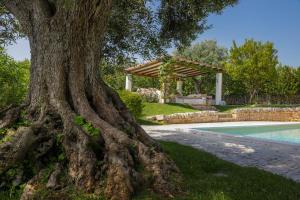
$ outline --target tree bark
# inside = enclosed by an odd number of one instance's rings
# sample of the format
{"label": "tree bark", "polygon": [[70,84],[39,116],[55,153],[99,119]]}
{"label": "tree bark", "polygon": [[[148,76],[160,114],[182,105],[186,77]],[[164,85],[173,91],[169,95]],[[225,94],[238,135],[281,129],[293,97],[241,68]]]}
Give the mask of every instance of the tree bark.
{"label": "tree bark", "polygon": [[256,94],[257,94],[256,90],[252,90],[254,91],[251,91],[249,97],[249,102],[248,100],[249,104],[253,104],[253,100]]}
{"label": "tree bark", "polygon": [[198,94],[202,93],[201,92],[201,89],[200,91],[202,81],[198,79],[195,77],[192,78],[194,82],[195,93]]}
{"label": "tree bark", "polygon": [[[152,174],[150,187],[155,191],[164,195],[171,196],[177,189],[176,185],[169,181],[173,175],[178,175],[178,171],[175,165],[162,151],[157,142],[150,138],[130,114],[118,95],[101,80],[99,72],[100,54],[108,17],[111,9],[111,0],[82,0],[72,1],[71,5],[67,6],[61,0],[54,4],[47,0],[19,1],[11,0],[6,4],[8,8],[20,21],[21,25],[30,25],[27,32],[31,49],[31,78],[29,96],[29,105],[28,109],[32,120],[39,124],[39,129],[31,127],[26,129],[28,135],[34,135],[32,140],[22,142],[23,146],[17,152],[22,152],[23,159],[32,147],[36,147],[36,141],[50,142],[45,137],[57,137],[57,133],[50,131],[46,135],[38,131],[48,127],[49,121],[56,130],[60,125],[52,117],[57,114],[62,125],[63,139],[61,144],[68,162],[59,164],[68,167],[68,175],[72,181],[78,188],[83,189],[87,192],[94,192],[105,179],[105,196],[110,199],[130,199],[132,194],[136,191],[137,186],[146,181],[146,174]],[[73,121],[79,114],[95,128],[99,129],[101,134],[96,140],[82,127]],[[21,199],[28,199],[32,198],[34,186],[41,176],[37,173],[28,183]],[[20,156],[16,159],[3,156],[0,160],[0,174],[5,172],[9,167],[20,161]],[[0,146],[0,153],[16,152],[13,146],[23,137],[16,137],[8,147]],[[53,181],[58,172],[54,171],[49,184],[54,188]],[[143,166],[143,171],[138,170],[137,166]],[[97,148],[91,148],[91,144],[96,144]],[[13,163],[9,165],[1,165],[1,163]],[[50,151],[50,146],[45,152]],[[10,158],[12,162],[7,162]]]}

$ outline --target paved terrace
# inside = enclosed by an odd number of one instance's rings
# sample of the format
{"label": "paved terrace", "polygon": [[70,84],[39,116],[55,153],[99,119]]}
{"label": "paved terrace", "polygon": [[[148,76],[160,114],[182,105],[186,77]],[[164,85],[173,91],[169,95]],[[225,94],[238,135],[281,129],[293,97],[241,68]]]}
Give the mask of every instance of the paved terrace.
{"label": "paved terrace", "polygon": [[296,181],[300,182],[300,145],[264,141],[256,139],[244,137],[240,137],[222,134],[207,133],[194,130],[190,128],[209,127],[238,126],[248,125],[246,126],[255,125],[292,124],[293,122],[289,123],[271,122],[225,122],[223,123],[185,124],[154,126],[143,126],[147,133],[154,138],[159,140],[172,141],[206,151],[211,153],[222,159],[235,163],[242,166],[247,166],[256,167],[277,174],[287,177]]}

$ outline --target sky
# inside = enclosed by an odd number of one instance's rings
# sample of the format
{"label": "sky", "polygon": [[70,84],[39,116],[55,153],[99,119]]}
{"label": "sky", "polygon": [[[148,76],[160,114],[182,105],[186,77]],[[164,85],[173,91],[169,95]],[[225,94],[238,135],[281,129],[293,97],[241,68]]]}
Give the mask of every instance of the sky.
{"label": "sky", "polygon": [[[264,41],[270,41],[274,43],[278,53],[279,62],[286,65],[296,66],[300,66],[300,0],[240,0],[238,4],[233,7],[226,8],[221,15],[210,15],[207,20],[208,25],[209,23],[213,27],[200,35],[195,42],[212,39],[217,41],[219,45],[230,48],[234,39],[238,44],[242,44],[246,38]],[[27,40],[23,39],[17,41],[17,44],[7,47],[9,54],[18,60],[22,60],[26,58],[30,58],[30,48]]]}

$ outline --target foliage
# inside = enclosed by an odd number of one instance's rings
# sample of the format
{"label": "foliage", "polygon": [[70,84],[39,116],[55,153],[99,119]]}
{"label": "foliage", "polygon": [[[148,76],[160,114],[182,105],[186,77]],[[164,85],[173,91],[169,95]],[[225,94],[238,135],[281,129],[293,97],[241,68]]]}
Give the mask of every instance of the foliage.
{"label": "foliage", "polygon": [[196,44],[190,47],[183,49],[180,51],[176,51],[174,54],[177,56],[183,57],[192,60],[197,61],[201,63],[205,63],[214,66],[219,66],[225,62],[228,56],[228,50],[224,47],[218,45],[216,40],[204,40],[204,41],[200,43],[196,43]]}
{"label": "foliage", "polygon": [[120,64],[113,64],[103,61],[100,63],[100,67],[101,77],[105,82],[107,84],[112,88],[116,90],[120,90],[124,89],[125,85],[125,75],[124,71],[127,66],[133,65],[134,64],[129,61],[124,61]]}
{"label": "foliage", "polygon": [[225,97],[230,96],[234,96],[240,98],[247,96],[247,92],[243,83],[243,80],[238,79],[238,80],[231,76],[226,70],[227,70],[225,66],[225,70],[223,74],[223,96]]}
{"label": "foliage", "polygon": [[159,79],[158,77],[147,77],[137,76],[133,76],[133,87],[135,91],[138,88],[160,88],[160,84]]}
{"label": "foliage", "polygon": [[0,108],[2,108],[8,105],[13,104],[17,104],[21,103],[24,99],[26,95],[28,89],[29,79],[29,69],[30,63],[26,60],[21,62],[17,62],[13,60],[10,56],[8,56],[3,48],[0,48],[0,104]]}
{"label": "foliage", "polygon": [[14,19],[13,15],[2,6],[0,4],[0,46],[2,49],[5,45],[10,44],[23,35],[20,32],[20,26],[18,22]]}
{"label": "foliage", "polygon": [[147,58],[163,54],[166,47],[170,47],[172,43],[179,47],[186,46],[200,33],[207,29],[206,18],[210,13],[219,13],[227,6],[235,4],[237,0],[208,0],[202,1],[200,5],[198,0],[189,0],[191,1],[179,0],[172,1],[166,0],[145,0],[147,1],[135,0],[130,1],[124,0],[115,0],[113,3],[113,8],[111,14],[105,43],[104,52],[106,60],[109,62],[122,60],[125,57],[132,57],[138,54]]}
{"label": "foliage", "polygon": [[165,99],[164,100],[168,99],[173,92],[172,92],[171,88],[175,88],[173,87],[171,87],[174,82],[175,78],[173,61],[172,58],[166,58],[164,62],[160,67],[159,72],[159,78],[161,95],[161,99]]}
{"label": "foliage", "polygon": [[[226,66],[223,72],[223,92],[224,96],[232,96],[239,97],[250,96],[249,92],[246,87],[246,85],[256,85],[259,90],[256,95],[281,96],[279,95],[291,96],[299,92],[300,70],[294,69],[288,66],[277,66],[276,50],[273,48],[268,50],[268,45],[261,42],[251,40],[247,40],[243,46],[239,47],[234,43],[229,55],[226,48],[217,45],[217,42],[213,40],[207,40],[202,42],[181,50],[174,53],[175,55],[200,62],[207,63],[213,65]],[[186,79],[184,83],[184,93],[185,95],[193,93],[195,90],[195,85],[200,84],[199,90],[202,92],[213,96],[215,92],[215,72],[210,72],[206,75],[201,77]],[[243,60],[243,63],[240,62],[238,66],[243,65],[244,67],[243,71],[234,64],[232,64],[234,58]],[[258,69],[261,73],[252,73]],[[258,57],[257,64],[253,61]],[[295,81],[297,78],[298,84],[295,85]],[[269,57],[273,55],[273,60]],[[248,78],[245,79],[246,73]],[[285,81],[287,80],[292,80],[289,82]],[[245,51],[252,52],[247,54],[248,53]],[[253,81],[249,83],[252,79]]]}
{"label": "foliage", "polygon": [[226,66],[226,71],[232,78],[234,80],[242,83],[249,97],[249,101],[251,104],[253,99],[257,94],[265,92],[268,94],[274,83],[276,75],[276,65],[278,64],[277,55],[277,51],[274,47],[273,43],[269,42],[262,43],[264,42],[255,41],[251,39],[247,39],[243,45],[239,46],[234,42],[233,46],[230,50],[230,57],[229,61]]}
{"label": "foliage", "polygon": [[7,130],[6,128],[1,128],[0,131],[0,138],[6,134]]}
{"label": "foliage", "polygon": [[[135,63],[133,63],[128,60],[126,60],[121,63],[117,64],[115,64],[104,62],[101,63],[101,76],[102,78],[105,82],[107,84],[112,88],[116,90],[123,90],[125,86],[125,79],[126,75],[124,71],[127,67],[135,65]],[[153,78],[137,76],[133,76],[133,89],[135,90],[138,88],[159,88],[159,82],[157,78]]]}
{"label": "foliage", "polygon": [[168,41],[173,41],[177,47],[188,46],[192,40],[196,38],[197,34],[202,32],[207,29],[205,18],[211,13],[220,13],[225,6],[232,5],[237,2],[233,0],[209,0],[201,1],[201,3],[197,0],[188,0],[190,1],[182,0],[175,0],[171,1],[167,0],[162,0],[160,5],[159,14],[159,20],[161,24],[161,38]]}
{"label": "foliage", "polygon": [[92,123],[88,122],[81,116],[76,116],[74,120],[75,124],[76,124],[82,127],[89,135],[94,136],[99,136],[100,132],[101,131],[97,128],[93,127]]}
{"label": "foliage", "polygon": [[[103,56],[108,63],[118,63],[127,58],[132,58],[138,54],[147,58],[163,54],[166,47],[170,47],[172,43],[176,46],[186,46],[200,33],[210,27],[206,23],[206,18],[212,13],[220,14],[225,7],[234,5],[238,0],[207,0],[199,2],[199,0],[176,0],[172,1],[168,0],[113,0],[106,35],[104,39],[104,45],[102,50]],[[2,5],[3,1],[0,1],[0,34],[1,40],[5,41],[14,40],[20,31],[18,24],[15,19]],[[75,1],[71,0],[64,0],[66,9],[71,9]],[[47,1],[53,7],[62,2],[60,1],[53,0]]]}
{"label": "foliage", "polygon": [[5,135],[4,137],[0,139],[0,144],[8,142],[12,140],[12,137],[9,135]]}
{"label": "foliage", "polygon": [[295,71],[295,75],[297,80],[297,94],[300,94],[300,66],[298,66]]}
{"label": "foliage", "polygon": [[143,107],[142,99],[141,96],[135,93],[123,90],[122,90],[118,92],[122,101],[123,101],[131,113],[136,119],[140,117],[142,113]]}
{"label": "foliage", "polygon": [[[187,59],[196,61],[214,66],[221,66],[225,63],[228,56],[228,51],[225,47],[219,46],[215,40],[207,40],[196,44],[190,47],[179,50],[174,52],[175,56],[183,57]],[[207,71],[206,75],[198,77],[186,79],[184,83],[184,87],[183,87],[185,95],[193,93],[199,93],[197,92],[209,94],[211,95],[214,94],[215,88],[215,83],[216,79],[215,76],[215,72]]]}
{"label": "foliage", "polygon": [[276,69],[277,74],[276,83],[274,86],[274,90],[276,90],[272,92],[276,94],[276,95],[285,96],[289,97],[294,95],[297,93],[298,87],[297,73],[297,69],[287,66],[285,66],[279,65]]}

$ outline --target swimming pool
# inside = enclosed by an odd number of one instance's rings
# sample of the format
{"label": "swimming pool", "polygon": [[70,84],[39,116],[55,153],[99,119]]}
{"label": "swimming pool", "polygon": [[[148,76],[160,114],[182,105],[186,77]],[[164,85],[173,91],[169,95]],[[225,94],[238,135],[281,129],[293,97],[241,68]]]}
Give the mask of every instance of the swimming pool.
{"label": "swimming pool", "polygon": [[194,129],[202,131],[206,131],[211,132],[237,136],[244,137],[250,137],[258,139],[269,140],[279,142],[284,142],[296,144],[300,144],[300,124],[285,124],[283,125],[271,125],[249,126],[242,126],[220,127],[198,128],[194,128]]}

